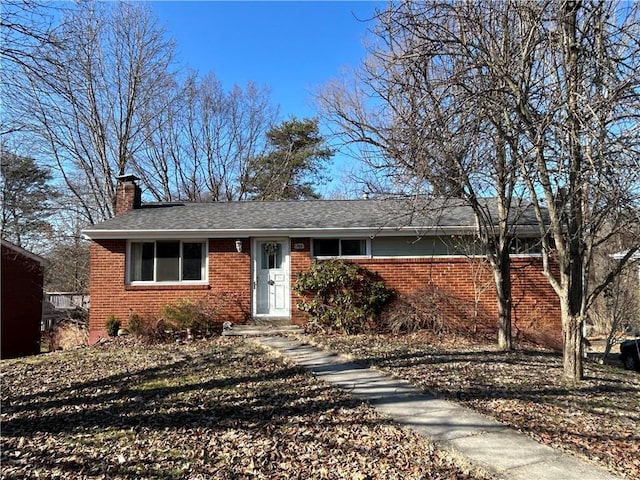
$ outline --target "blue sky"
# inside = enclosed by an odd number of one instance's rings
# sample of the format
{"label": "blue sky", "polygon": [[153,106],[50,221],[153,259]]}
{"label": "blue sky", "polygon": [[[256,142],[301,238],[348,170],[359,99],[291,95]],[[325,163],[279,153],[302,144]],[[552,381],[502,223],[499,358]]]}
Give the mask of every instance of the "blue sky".
{"label": "blue sky", "polygon": [[[235,84],[243,87],[249,81],[270,88],[272,102],[279,105],[282,119],[294,116],[301,118],[316,116],[310,92],[339,75],[342,68],[358,66],[365,57],[364,39],[376,7],[383,8],[386,2],[358,1],[260,1],[155,1],[149,3],[169,35],[175,39],[180,61],[195,69],[202,75],[212,71],[228,90]],[[340,176],[336,170],[333,177]]]}

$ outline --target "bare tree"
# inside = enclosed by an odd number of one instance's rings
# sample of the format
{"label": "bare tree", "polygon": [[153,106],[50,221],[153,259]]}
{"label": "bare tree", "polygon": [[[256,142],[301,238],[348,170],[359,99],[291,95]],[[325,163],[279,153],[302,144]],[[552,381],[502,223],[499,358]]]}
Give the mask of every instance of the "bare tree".
{"label": "bare tree", "polygon": [[[514,198],[519,180],[519,172],[516,160],[521,125],[509,115],[509,99],[504,92],[503,79],[488,66],[497,64],[526,76],[528,66],[515,54],[528,40],[518,8],[491,4],[432,2],[402,2],[379,14],[375,35],[379,42],[359,76],[360,83],[375,100],[367,102],[362,95],[331,86],[321,97],[321,103],[349,140],[366,146],[365,158],[371,171],[382,173],[382,190],[402,191],[408,194],[427,193],[431,198],[444,196],[463,199],[474,211],[487,258],[492,268],[498,301],[498,344],[503,350],[511,349],[511,307],[510,246],[514,237],[522,233],[514,229],[519,216],[527,206]],[[494,197],[496,201],[489,204],[482,197]]]}
{"label": "bare tree", "polygon": [[[355,89],[331,89],[321,97],[321,103],[349,141],[364,144],[369,170],[383,173],[383,187],[415,193],[421,191],[462,197],[474,209],[495,273],[502,327],[506,327],[509,289],[508,280],[508,243],[520,233],[512,228],[529,202],[533,208],[542,245],[544,270],[559,298],[562,312],[565,380],[576,381],[582,378],[582,325],[590,305],[639,247],[637,239],[625,258],[596,285],[588,282],[594,252],[620,231],[638,224],[640,171],[638,159],[639,56],[638,5],[565,1],[561,2],[502,2],[496,3],[400,2],[379,13],[372,58],[361,71]],[[477,199],[488,194],[498,199],[498,214],[486,213]]]}
{"label": "bare tree", "polygon": [[249,82],[244,89],[236,85],[228,93],[212,73],[200,79],[194,74],[189,74],[184,83],[176,87],[175,99],[169,108],[151,120],[149,126],[148,145],[135,167],[150,193],[158,200],[219,201],[237,200],[245,198],[247,191],[245,183],[252,158],[260,154],[264,148],[264,136],[275,120],[278,110],[270,104],[269,90]]}
{"label": "bare tree", "polygon": [[564,376],[567,381],[577,381],[583,377],[583,328],[591,305],[622,270],[640,246],[637,235],[625,256],[594,283],[590,274],[596,253],[623,232],[637,232],[639,205],[640,168],[639,159],[640,80],[636,73],[640,65],[640,18],[637,4],[589,3],[568,1],[546,7],[539,23],[540,46],[536,51],[536,68],[527,92],[510,83],[509,88],[518,99],[516,112],[526,125],[527,155],[521,155],[521,166],[528,189],[537,211],[543,245],[545,272],[560,300],[564,339]]}
{"label": "bare tree", "polygon": [[40,47],[46,46],[55,47],[60,45],[60,38],[55,33],[54,24],[54,16],[62,10],[61,4],[36,0],[3,0],[0,12],[0,60],[3,67],[0,71],[3,87],[15,87],[13,76],[23,68],[29,68],[36,57]]}
{"label": "bare tree", "polygon": [[11,99],[12,109],[18,109],[26,128],[41,141],[41,149],[53,158],[66,185],[81,205],[83,218],[90,224],[112,216],[115,198],[114,177],[129,168],[145,144],[150,120],[167,107],[168,95],[173,79],[170,70],[173,57],[173,45],[168,41],[145,5],[125,2],[109,3],[86,2],[77,4],[65,17],[57,33],[65,42],[59,49],[44,45],[31,59],[28,68],[24,69],[24,83]]}

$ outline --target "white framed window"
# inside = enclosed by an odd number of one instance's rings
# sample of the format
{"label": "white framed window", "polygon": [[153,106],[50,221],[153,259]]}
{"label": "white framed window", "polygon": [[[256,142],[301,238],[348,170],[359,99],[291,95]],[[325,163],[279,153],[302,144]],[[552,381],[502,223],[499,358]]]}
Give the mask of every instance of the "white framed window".
{"label": "white framed window", "polygon": [[188,240],[183,241],[177,240],[145,240],[128,242],[127,259],[127,283],[133,284],[140,283],[203,283],[207,281],[207,240]]}
{"label": "white framed window", "polygon": [[361,238],[316,238],[312,240],[312,251],[314,257],[365,257],[370,255],[370,243],[369,239]]}

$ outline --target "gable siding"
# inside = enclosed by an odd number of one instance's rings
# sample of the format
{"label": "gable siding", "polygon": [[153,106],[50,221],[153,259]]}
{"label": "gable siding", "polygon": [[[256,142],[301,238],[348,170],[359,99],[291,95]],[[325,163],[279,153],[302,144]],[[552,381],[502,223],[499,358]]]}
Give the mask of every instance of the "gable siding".
{"label": "gable siding", "polygon": [[371,253],[373,257],[402,256],[412,257],[419,256],[433,256],[448,255],[452,254],[452,249],[444,240],[438,237],[417,237],[376,237],[371,240]]}

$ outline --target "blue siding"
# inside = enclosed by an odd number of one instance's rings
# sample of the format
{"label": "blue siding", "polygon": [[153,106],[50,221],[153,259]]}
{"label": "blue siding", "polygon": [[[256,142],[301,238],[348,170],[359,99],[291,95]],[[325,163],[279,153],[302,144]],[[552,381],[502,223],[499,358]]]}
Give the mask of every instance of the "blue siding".
{"label": "blue siding", "polygon": [[371,240],[371,252],[373,257],[410,257],[433,256],[456,255],[478,255],[482,253],[482,249],[478,245],[473,243],[474,237],[463,237],[459,236],[445,237],[432,236],[426,237],[376,237]]}

